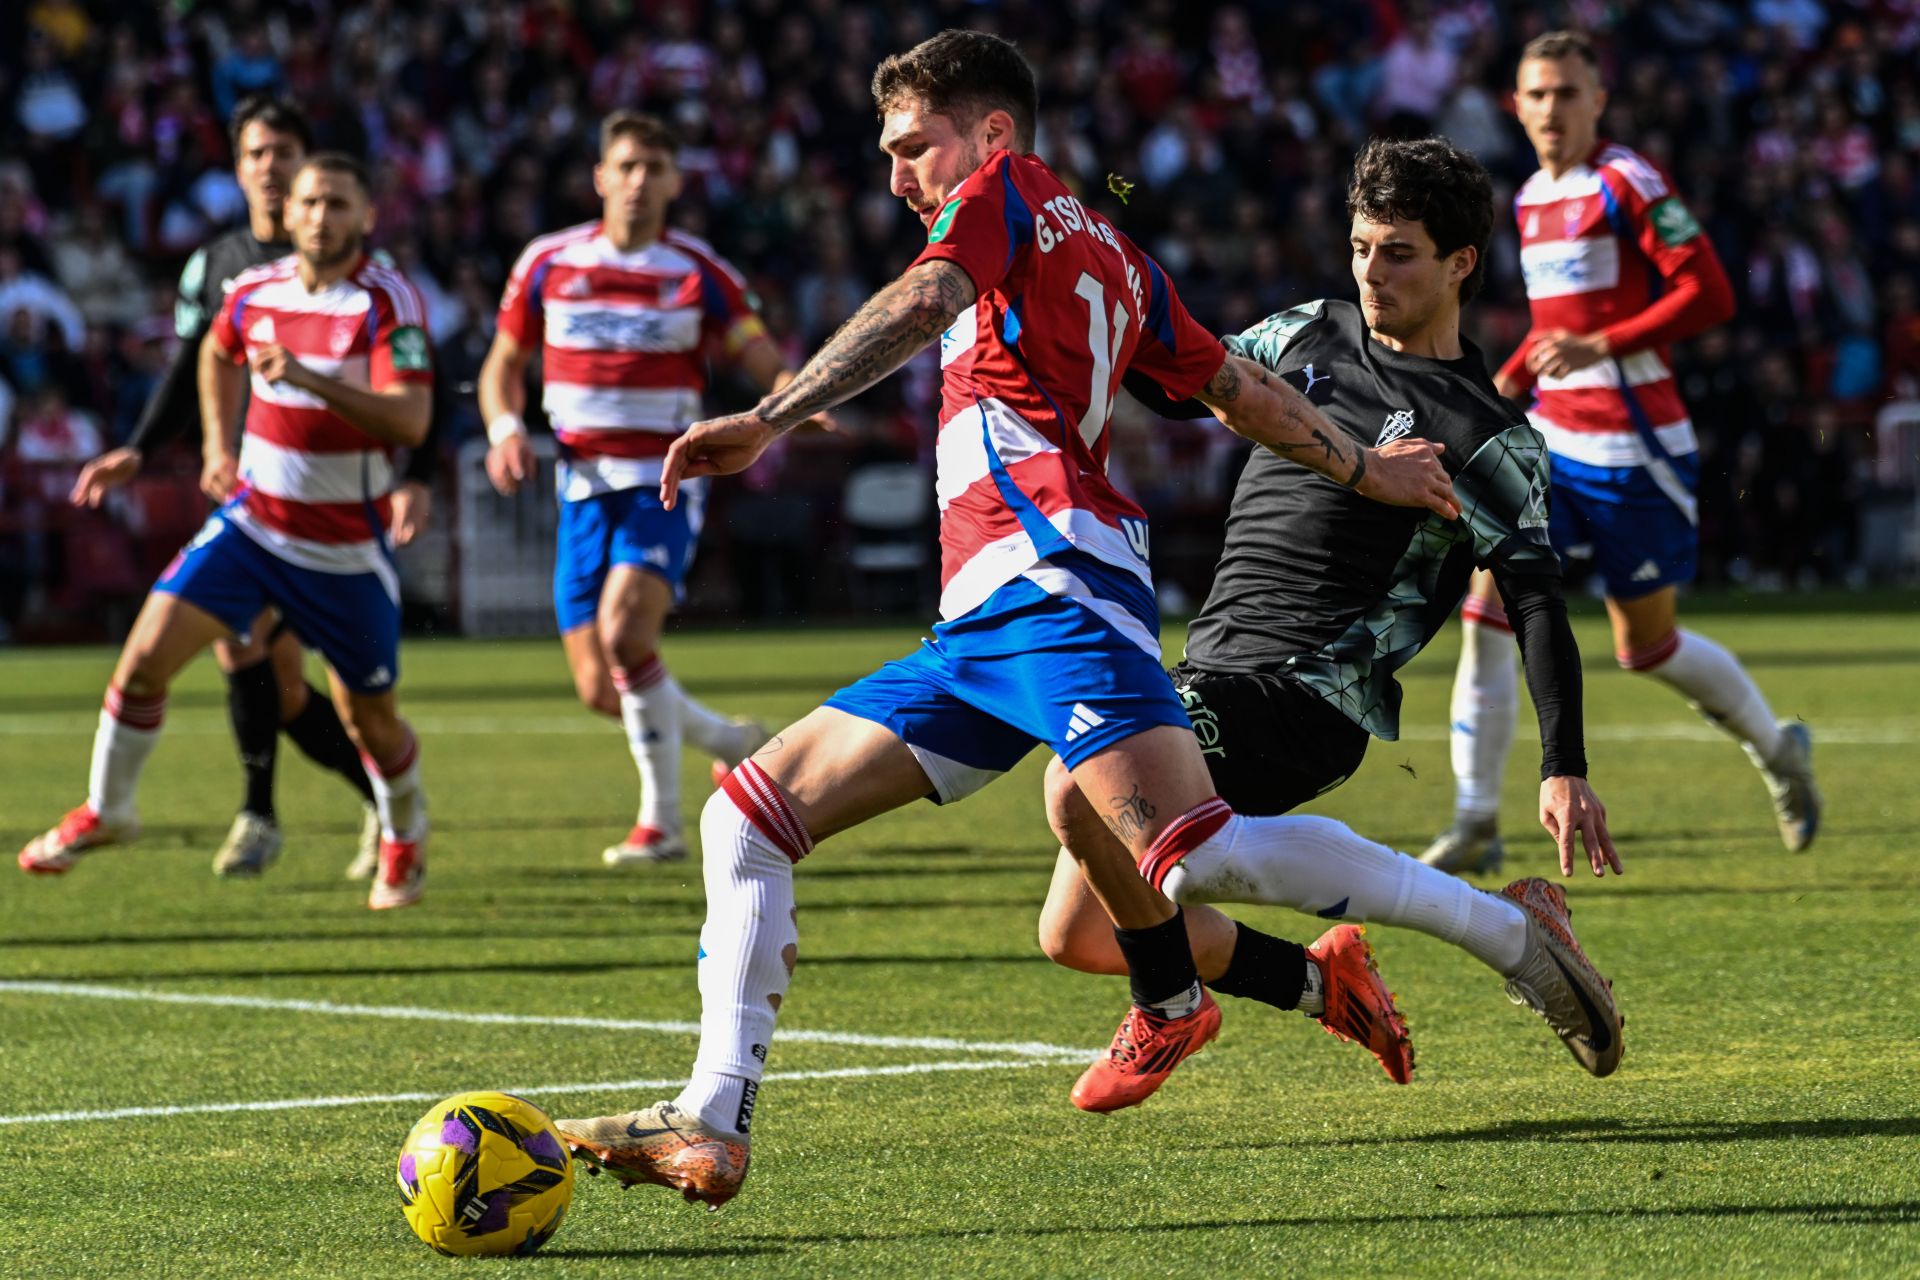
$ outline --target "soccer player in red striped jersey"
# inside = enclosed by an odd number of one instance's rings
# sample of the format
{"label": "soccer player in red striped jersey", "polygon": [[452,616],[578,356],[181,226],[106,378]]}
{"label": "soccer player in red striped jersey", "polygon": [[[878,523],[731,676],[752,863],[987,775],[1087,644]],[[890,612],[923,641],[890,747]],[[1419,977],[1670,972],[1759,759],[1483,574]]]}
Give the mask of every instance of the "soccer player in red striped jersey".
{"label": "soccer player in red striped jersey", "polygon": [[[207,489],[227,500],[163,574],[143,607],[116,666],[95,736],[88,799],[20,852],[18,864],[29,873],[62,873],[87,852],[137,836],[136,793],[141,771],[158,740],[170,681],[194,656],[223,636],[244,635],[271,605],[327,660],[335,704],[368,769],[382,826],[380,863],[367,904],[375,910],[410,905],[422,894],[427,819],[419,778],[417,739],[397,711],[399,587],[388,538],[396,447],[420,445],[430,424],[432,377],[423,302],[398,272],[370,260],[362,247],[374,216],[364,169],[344,154],[322,152],[307,159],[293,178],[286,220],[295,253],[239,274],[201,345],[199,371]],[[244,443],[234,452],[242,387],[250,389]]]}
{"label": "soccer player in red striped jersey", "polygon": [[[1527,338],[1499,370],[1495,386],[1508,397],[1537,392],[1530,416],[1551,455],[1551,539],[1562,558],[1590,556],[1603,581],[1617,659],[1622,668],[1659,679],[1742,745],[1766,782],[1784,845],[1796,853],[1811,845],[1822,805],[1812,771],[1810,733],[1802,722],[1776,720],[1763,693],[1731,652],[1677,622],[1677,587],[1693,579],[1697,556],[1697,443],[1668,360],[1668,346],[1728,320],[1734,307],[1731,287],[1708,239],[1660,171],[1637,152],[1597,135],[1607,99],[1592,44],[1578,32],[1551,32],[1523,49],[1517,75],[1517,111],[1542,166],[1521,188],[1514,203],[1532,322]],[[1464,638],[1451,709],[1456,798],[1454,823],[1422,855],[1430,864],[1455,871],[1497,869],[1504,853],[1498,833],[1499,790],[1518,712],[1512,629],[1492,579],[1480,573],[1464,608]]]}
{"label": "soccer player in red striped jersey", "polygon": [[625,1180],[662,1183],[716,1207],[737,1193],[747,1172],[750,1125],[778,1011],[798,954],[792,867],[820,840],[919,798],[951,803],[974,793],[1041,744],[1059,756],[1119,838],[1088,853],[1087,880],[1114,923],[1135,999],[1109,1050],[1074,1086],[1075,1105],[1100,1112],[1137,1104],[1218,1031],[1219,1009],[1200,986],[1181,915],[1159,887],[1186,856],[1235,841],[1261,847],[1277,832],[1271,820],[1238,817],[1216,796],[1188,718],[1161,667],[1144,516],[1107,480],[1108,418],[1121,375],[1136,369],[1174,397],[1199,396],[1233,429],[1375,499],[1459,515],[1434,444],[1374,450],[1350,439],[1272,372],[1226,350],[1187,313],[1167,275],[1106,218],[1082,204],[1032,149],[1038,108],[1033,71],[1008,41],[954,29],[882,62],[872,82],[894,192],[919,215],[929,243],[910,268],[861,307],[787,386],[749,412],[696,424],[672,446],[663,469],[662,500],[685,478],[742,470],[780,434],[875,384],[940,336],[943,386],[935,485],[942,513],[942,620],[919,650],[844,689],[734,769],[704,808],[701,826],[708,915],[701,937],[702,1034],[692,1080],[675,1100],[620,1115],[557,1122],[576,1152]]}
{"label": "soccer player in red striped jersey", "polygon": [[661,461],[675,437],[700,415],[709,352],[728,358],[763,392],[779,389],[792,376],[760,320],[743,278],[704,241],[666,226],[667,209],[681,188],[674,135],[658,118],[622,110],[604,120],[594,180],[604,202],[603,218],[538,238],[527,246],[512,271],[501,301],[497,334],[479,378],[479,400],[489,426],[488,472],[499,492],[513,494],[532,472],[524,422],[525,374],[536,352],[542,357],[543,403],[560,449],[557,483],[560,508],[554,588],[557,623],[579,697],[586,706],[622,722],[642,782],[640,811],[631,831],[602,855],[612,865],[674,861],[686,857],[680,806],[680,765],[683,737],[730,769],[767,739],[763,727],[716,714],[683,692],[659,655],[663,625],[681,590],[702,522],[705,491],[697,483],[677,510],[664,509],[657,495]]}

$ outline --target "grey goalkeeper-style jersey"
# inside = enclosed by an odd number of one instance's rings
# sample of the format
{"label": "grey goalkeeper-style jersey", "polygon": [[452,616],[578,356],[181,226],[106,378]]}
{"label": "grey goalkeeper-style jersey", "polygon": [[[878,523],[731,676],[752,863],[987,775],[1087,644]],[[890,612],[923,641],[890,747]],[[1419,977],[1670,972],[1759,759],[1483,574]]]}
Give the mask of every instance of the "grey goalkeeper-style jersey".
{"label": "grey goalkeeper-style jersey", "polygon": [[[1480,352],[1467,342],[1462,359],[1446,361],[1402,354],[1372,338],[1355,304],[1325,299],[1280,313],[1224,341],[1229,350],[1277,371],[1351,438],[1371,447],[1410,437],[1440,442],[1463,514],[1451,522],[1427,511],[1380,505],[1295,462],[1256,448],[1238,482],[1212,589],[1188,636],[1186,662],[1209,671],[1290,673],[1376,737],[1397,739],[1402,692],[1394,674],[1429,642],[1458,606],[1474,566],[1492,568],[1506,596],[1549,594],[1565,633],[1564,607],[1558,597],[1559,564],[1548,542],[1548,455],[1540,434],[1493,387]],[[1553,731],[1572,735],[1559,752],[1549,743],[1553,772],[1583,773],[1576,664],[1568,720]],[[1529,654],[1530,685],[1537,666]]]}

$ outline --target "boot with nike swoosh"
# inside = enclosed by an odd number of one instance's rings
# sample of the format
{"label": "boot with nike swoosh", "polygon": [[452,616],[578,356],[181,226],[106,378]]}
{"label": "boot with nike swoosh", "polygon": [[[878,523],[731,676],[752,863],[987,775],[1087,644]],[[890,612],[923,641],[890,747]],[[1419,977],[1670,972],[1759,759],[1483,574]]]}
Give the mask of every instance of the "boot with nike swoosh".
{"label": "boot with nike swoosh", "polygon": [[1533,1009],[1547,1022],[1584,1068],[1597,1077],[1607,1076],[1617,1068],[1622,1052],[1622,1022],[1609,983],[1592,964],[1573,935],[1563,889],[1545,879],[1530,876],[1507,885],[1501,892],[1528,916],[1528,937],[1520,965],[1506,980],[1508,998]]}
{"label": "boot with nike swoosh", "polygon": [[696,1116],[666,1101],[642,1110],[609,1117],[555,1120],[555,1125],[575,1156],[588,1163],[590,1173],[604,1169],[625,1184],[652,1183],[677,1189],[685,1199],[716,1210],[739,1192],[749,1168],[749,1136],[708,1127]]}

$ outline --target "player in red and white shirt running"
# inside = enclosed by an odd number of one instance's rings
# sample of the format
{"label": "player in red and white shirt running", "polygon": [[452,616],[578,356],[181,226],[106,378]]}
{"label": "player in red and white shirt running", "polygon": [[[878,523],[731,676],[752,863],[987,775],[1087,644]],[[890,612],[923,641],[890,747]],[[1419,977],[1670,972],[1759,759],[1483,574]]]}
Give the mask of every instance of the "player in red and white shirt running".
{"label": "player in red and white shirt running", "polygon": [[663,121],[639,113],[618,111],[603,122],[595,184],[604,201],[603,218],[531,241],[513,268],[502,299],[497,333],[479,378],[479,400],[489,426],[488,474],[502,494],[512,494],[533,473],[523,420],[526,369],[541,354],[545,409],[560,449],[557,483],[560,508],[554,587],[557,622],[579,697],[586,706],[622,722],[642,781],[640,812],[630,833],[602,854],[609,864],[674,861],[686,857],[680,807],[680,766],[683,736],[730,769],[767,739],[761,726],[720,716],[684,694],[658,654],[663,626],[684,582],[702,522],[704,490],[696,485],[679,509],[668,511],[657,498],[661,462],[675,437],[700,415],[709,354],[727,357],[762,391],[776,390],[792,376],[757,315],[742,277],[703,241],[665,226],[667,208],[682,188],[673,135]]}
{"label": "player in red and white shirt running", "polygon": [[[375,910],[409,905],[421,897],[427,824],[414,733],[397,712],[399,588],[388,539],[394,448],[421,445],[430,420],[432,373],[421,298],[396,271],[368,260],[362,244],[375,216],[363,168],[344,154],[322,153],[308,158],[294,176],[285,217],[295,253],[238,275],[200,348],[199,378],[206,461],[202,486],[225,503],[165,571],[145,603],[115,668],[94,742],[88,799],[19,853],[18,864],[29,873],[62,873],[88,851],[138,835],[135,799],[140,773],[158,740],[170,681],[189,660],[222,636],[245,635],[270,605],[328,662],[334,701],[369,770],[382,827],[380,864],[367,904]],[[245,366],[252,373],[244,443],[234,452]]]}
{"label": "player in red and white shirt running", "polygon": [[[1694,578],[1697,553],[1697,443],[1669,363],[1668,346],[1727,320],[1734,310],[1730,285],[1707,237],[1659,171],[1639,154],[1596,136],[1606,99],[1592,45],[1578,32],[1552,32],[1533,40],[1523,52],[1517,75],[1517,110],[1541,164],[1514,202],[1533,323],[1526,338],[1495,378],[1503,395],[1538,393],[1530,417],[1547,442],[1552,462],[1551,538],[1561,557],[1591,556],[1604,584],[1616,655],[1622,668],[1659,679],[1741,743],[1766,782],[1786,848],[1801,851],[1814,839],[1821,813],[1806,725],[1776,720],[1763,694],[1731,652],[1677,623],[1677,586]],[[1423,860],[1449,870],[1496,870],[1504,856],[1497,823],[1501,783],[1518,702],[1511,628],[1490,576],[1479,573],[1464,609],[1465,635],[1452,698],[1452,755],[1457,787],[1454,823],[1427,849]]]}
{"label": "player in red and white shirt running", "polygon": [[797,948],[792,866],[820,840],[924,796],[948,803],[974,792],[1042,743],[1060,757],[1121,838],[1087,859],[1087,879],[1117,925],[1136,1000],[1111,1049],[1075,1086],[1075,1104],[1103,1112],[1139,1102],[1218,1030],[1219,1011],[1200,986],[1181,914],[1157,887],[1183,856],[1221,841],[1262,848],[1278,831],[1272,821],[1237,817],[1216,796],[1188,719],[1161,667],[1144,518],[1107,480],[1108,416],[1123,373],[1136,369],[1177,398],[1197,394],[1236,431],[1376,498],[1458,514],[1433,446],[1388,456],[1354,443],[1276,375],[1225,350],[1189,316],[1162,270],[1031,153],[1038,103],[1032,71],[1011,43],[983,33],[950,30],[880,64],[873,87],[896,193],[928,227],[928,247],[903,275],[867,302],[787,386],[750,412],[697,424],[675,443],[664,466],[662,498],[671,501],[683,479],[744,469],[782,432],[874,385],[941,334],[943,393],[935,484],[942,513],[942,620],[920,650],[841,691],[734,770],[701,815],[708,915],[701,939],[702,1038],[692,1080],[675,1101],[619,1116],[558,1122],[576,1152],[628,1180],[661,1182],[715,1206],[736,1194],[746,1173],[751,1113]]}

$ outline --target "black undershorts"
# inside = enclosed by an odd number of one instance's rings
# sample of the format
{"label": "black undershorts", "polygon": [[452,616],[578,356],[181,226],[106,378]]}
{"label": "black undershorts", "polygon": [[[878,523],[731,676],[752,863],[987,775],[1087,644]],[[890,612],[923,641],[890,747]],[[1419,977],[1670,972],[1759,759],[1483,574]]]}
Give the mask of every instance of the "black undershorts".
{"label": "black undershorts", "polygon": [[1184,663],[1168,671],[1195,731],[1219,795],[1238,813],[1263,817],[1284,813],[1341,784],[1357,770],[1365,754],[1369,733],[1293,677],[1279,674],[1208,672]]}

